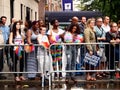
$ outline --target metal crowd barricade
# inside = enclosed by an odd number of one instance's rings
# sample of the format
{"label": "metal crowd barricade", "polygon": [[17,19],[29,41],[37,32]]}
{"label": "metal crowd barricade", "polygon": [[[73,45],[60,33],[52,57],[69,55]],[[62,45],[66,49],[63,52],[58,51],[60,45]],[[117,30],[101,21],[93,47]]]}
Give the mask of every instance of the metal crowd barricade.
{"label": "metal crowd barricade", "polygon": [[[37,74],[42,74],[42,87],[44,87],[46,71],[48,72],[49,80],[49,86],[51,86],[52,82],[52,74],[56,72],[58,73],[63,72],[61,73],[66,73],[73,72],[71,73],[82,72],[84,73],[89,72],[113,72],[120,71],[120,69],[117,69],[120,68],[120,53],[116,55],[116,52],[114,51],[118,51],[119,53],[120,49],[120,45],[118,45],[118,46],[107,43],[78,43],[80,44],[76,43],[56,43],[58,44],[53,44],[50,46],[48,50],[46,50],[43,46],[36,44],[34,44],[35,48],[36,48],[38,49],[34,49],[39,51],[36,51],[34,52],[37,52],[36,59],[44,58],[42,59],[44,59],[42,63],[43,63],[42,67],[41,72],[35,71],[37,72],[30,71],[32,72],[27,72],[26,59],[28,58],[26,58],[27,56],[24,57],[25,61],[24,62],[24,71],[22,72],[18,71],[16,72],[11,70],[5,71],[0,72],[2,74],[16,74],[20,73],[25,74],[25,76],[30,73]],[[76,63],[77,65],[76,61],[79,61],[79,65],[80,63],[84,68],[80,70],[76,70],[76,65],[72,69],[71,71],[71,67],[69,70],[66,70],[66,64],[64,64],[64,71],[62,67],[62,70],[60,70],[57,68],[55,72],[52,68],[53,59],[52,61],[51,51],[51,47],[54,45],[61,45],[63,49],[62,50],[62,54],[64,54],[66,58],[67,53],[66,55],[66,48],[68,46],[69,46],[73,48],[74,46],[77,47],[77,51],[73,52],[70,52],[74,55],[75,53],[77,56],[75,60],[75,65]],[[107,56],[106,56],[108,60],[106,60],[107,62],[107,66],[103,69],[97,69],[95,67],[93,71],[91,68],[90,66],[88,70],[85,69],[85,65],[87,65],[82,61],[80,60],[83,59],[87,50],[86,49],[86,45],[99,45],[101,44],[105,45],[105,52]],[[4,46],[3,50],[3,54],[0,55],[0,56],[2,55],[4,56],[4,60],[6,60],[7,58],[5,58],[5,47],[7,47],[8,48],[6,52],[8,55],[8,61],[7,60],[8,67],[12,63],[10,55],[11,47],[13,47],[12,49],[15,47],[13,46],[18,46],[18,45],[12,45],[6,44],[4,45],[0,45],[0,47],[3,47]],[[24,47],[28,45],[20,45],[19,46],[23,46]],[[48,55],[49,53],[49,58],[45,58],[48,57],[45,55]],[[114,67],[117,65],[118,67],[119,68]],[[119,47],[119,48],[114,49],[116,48],[114,47]],[[23,54],[25,55],[26,53],[24,52]],[[46,70],[45,68],[47,67],[48,69]],[[38,68],[36,64],[37,69],[38,71]],[[118,59],[116,62],[116,58]],[[39,50],[38,47],[39,49],[40,47],[40,52]],[[42,48],[43,51],[41,51]],[[67,52],[68,54],[69,52],[69,51]],[[20,62],[19,59],[18,62]],[[48,60],[48,62],[45,61]],[[69,54],[68,57],[70,56]],[[63,57],[62,60],[64,59]],[[113,68],[112,66],[113,64]],[[4,68],[6,68],[5,66]],[[55,51],[55,48],[54,49]],[[29,53],[28,54],[29,56]],[[40,56],[42,57],[39,57]],[[4,62],[3,63],[4,65]]]}
{"label": "metal crowd barricade", "polygon": [[[0,45],[1,48],[2,46],[3,51],[1,55],[0,56],[2,55],[4,56],[3,59],[4,59],[3,64],[3,66],[5,61],[7,63],[7,67],[4,66],[5,70],[6,70],[8,71],[4,71],[0,72],[2,74],[24,74],[25,77],[27,77],[27,74],[41,74],[42,76],[42,85],[40,86],[44,87],[45,79],[46,70],[45,72],[46,62],[46,54],[48,54],[48,50],[41,45],[36,44],[32,45],[34,46],[33,48],[29,48],[27,47],[28,52],[26,52],[24,47],[27,46],[31,46],[29,45],[15,45],[3,44],[5,45]],[[12,63],[16,61],[14,60],[12,60],[11,55],[14,57],[15,57],[15,54],[13,54],[14,50],[12,49],[15,49],[16,46],[20,46],[24,48],[22,48],[23,54],[24,63],[23,61],[24,67],[23,72],[19,71],[18,69],[21,69],[19,68],[20,60],[17,60],[16,64],[17,63],[18,63],[17,66],[17,72],[14,71],[15,68],[12,68],[15,66],[11,66],[14,64]],[[27,68],[27,62],[30,62],[27,60],[30,53],[29,54],[30,49],[33,49],[34,53],[35,56],[34,56],[37,61],[36,61],[37,63],[35,67],[37,68],[37,71],[36,72],[30,71],[28,73]],[[42,67],[39,68],[41,69],[39,73],[38,70],[39,69],[38,66],[39,66],[38,61],[39,63],[41,58],[44,59],[40,61],[44,61],[42,63]],[[18,49],[17,54],[19,54],[19,50],[21,49]],[[39,58],[39,62],[38,60]],[[6,69],[7,68],[9,69]]]}
{"label": "metal crowd barricade", "polygon": [[[77,54],[77,59],[76,57],[75,63],[76,64],[76,63],[79,59],[79,64],[81,64],[82,68],[83,66],[84,68],[80,70],[76,70],[76,65],[75,65],[74,70],[72,67],[73,70],[66,70],[66,66],[65,65],[65,69],[60,70],[57,68],[58,69],[54,71],[52,66],[50,67],[50,71],[49,74],[50,72],[49,81],[49,86],[53,85],[52,84],[53,79],[52,78],[53,74],[52,76],[53,73],[58,73],[62,72],[63,73],[67,73],[71,72],[73,73],[80,72],[84,73],[89,72],[110,72],[108,73],[113,72],[120,71],[120,69],[118,69],[116,71],[116,63],[117,61],[118,63],[118,67],[120,68],[120,52],[118,56],[116,53],[116,49],[115,51],[116,45],[113,45],[109,43],[78,43],[80,44],[76,43],[55,43],[57,44],[52,44],[49,48],[49,57],[51,58],[50,62],[51,66],[53,63],[52,57],[51,54],[51,47],[55,45],[58,46],[56,45],[60,45],[64,48],[66,48],[66,46],[69,46],[73,48],[75,46],[77,47],[76,52],[78,53],[70,52],[73,54]],[[103,50],[105,51],[100,54],[103,54],[104,52],[105,55],[106,60],[101,61],[102,60],[101,58],[104,57],[99,55],[100,57],[100,61],[98,64],[97,69],[95,66],[93,70],[91,67],[91,66],[90,64],[89,69],[86,70],[85,65],[86,65],[85,61],[81,61],[80,62],[81,58],[83,60],[85,57],[86,51],[87,53],[86,45],[94,45],[98,46],[100,45],[104,45],[104,46]],[[105,62],[103,63],[107,65],[103,68],[101,70],[100,67],[101,62]],[[65,54],[65,56],[67,51],[64,49],[62,49],[62,54],[66,53]],[[114,59],[112,62],[111,55],[114,54]],[[119,48],[118,53],[120,50],[120,46],[119,44]],[[116,56],[118,60],[116,61]],[[113,67],[110,65],[114,65]],[[97,53],[99,53],[98,51]],[[79,51],[80,50],[82,51]]]}

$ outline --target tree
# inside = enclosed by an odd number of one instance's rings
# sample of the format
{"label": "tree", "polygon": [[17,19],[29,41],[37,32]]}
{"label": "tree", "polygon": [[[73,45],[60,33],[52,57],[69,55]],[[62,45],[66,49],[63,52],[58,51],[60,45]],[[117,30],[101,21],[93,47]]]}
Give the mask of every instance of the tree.
{"label": "tree", "polygon": [[116,21],[120,20],[120,11],[119,7],[120,5],[120,1],[118,0],[91,0],[91,2],[92,3],[86,4],[86,3],[90,1],[90,0],[83,0],[82,3],[83,4],[85,4],[84,9],[83,7],[82,10],[86,10],[99,11],[103,13],[103,15],[107,15],[110,16],[110,17],[112,21]]}

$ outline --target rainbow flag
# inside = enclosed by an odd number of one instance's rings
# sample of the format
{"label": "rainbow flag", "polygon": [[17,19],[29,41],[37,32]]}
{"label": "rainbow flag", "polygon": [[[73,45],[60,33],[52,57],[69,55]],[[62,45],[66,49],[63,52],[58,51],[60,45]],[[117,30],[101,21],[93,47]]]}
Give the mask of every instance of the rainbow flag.
{"label": "rainbow flag", "polygon": [[35,49],[36,48],[32,45],[30,45],[29,49],[30,47],[30,52],[34,51]]}
{"label": "rainbow flag", "polygon": [[42,42],[42,45],[46,48],[48,49],[49,47],[49,43],[47,42]]}
{"label": "rainbow flag", "polygon": [[29,53],[35,50],[35,47],[32,45],[30,45],[26,44],[24,48],[24,50],[28,53]]}
{"label": "rainbow flag", "polygon": [[20,58],[22,58],[22,50],[23,50],[21,46],[16,46],[15,49],[15,54]]}

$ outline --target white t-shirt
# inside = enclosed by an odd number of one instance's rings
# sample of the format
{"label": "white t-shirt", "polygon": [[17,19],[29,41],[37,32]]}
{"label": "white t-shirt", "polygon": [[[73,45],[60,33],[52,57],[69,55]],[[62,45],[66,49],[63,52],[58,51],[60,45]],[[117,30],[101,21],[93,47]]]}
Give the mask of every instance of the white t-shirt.
{"label": "white t-shirt", "polygon": [[107,32],[110,31],[110,26],[109,25],[105,26],[106,25],[102,24],[102,27],[106,33]]}
{"label": "white t-shirt", "polygon": [[54,31],[50,30],[46,33],[49,35],[51,34],[51,31],[52,31],[52,39],[51,37],[50,43],[61,42],[62,41],[60,37],[59,39],[59,35],[63,34],[65,31],[59,28],[57,33],[55,32],[53,32]]}
{"label": "white t-shirt", "polygon": [[[23,40],[21,35],[19,35],[15,37],[14,40],[14,44],[17,45],[21,45]],[[17,46],[14,46],[14,50],[16,50]],[[21,48],[20,48],[21,50],[23,49]]]}
{"label": "white t-shirt", "polygon": [[22,41],[22,36],[20,35],[16,37],[15,36],[14,43],[14,44],[19,45],[21,45],[23,40]]}
{"label": "white t-shirt", "polygon": [[46,49],[47,48],[49,47],[49,41],[47,36],[45,35],[39,34],[38,36],[38,40],[39,44],[43,45]]}

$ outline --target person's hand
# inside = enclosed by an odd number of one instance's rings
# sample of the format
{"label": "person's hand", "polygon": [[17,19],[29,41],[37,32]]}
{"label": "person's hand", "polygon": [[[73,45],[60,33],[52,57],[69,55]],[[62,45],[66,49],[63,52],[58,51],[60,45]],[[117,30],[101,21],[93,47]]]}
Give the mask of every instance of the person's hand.
{"label": "person's hand", "polygon": [[52,37],[52,30],[50,30],[50,34]]}
{"label": "person's hand", "polygon": [[120,39],[116,39],[116,44],[119,44],[120,43]]}
{"label": "person's hand", "polygon": [[89,51],[89,54],[92,55],[93,55],[93,51]]}

